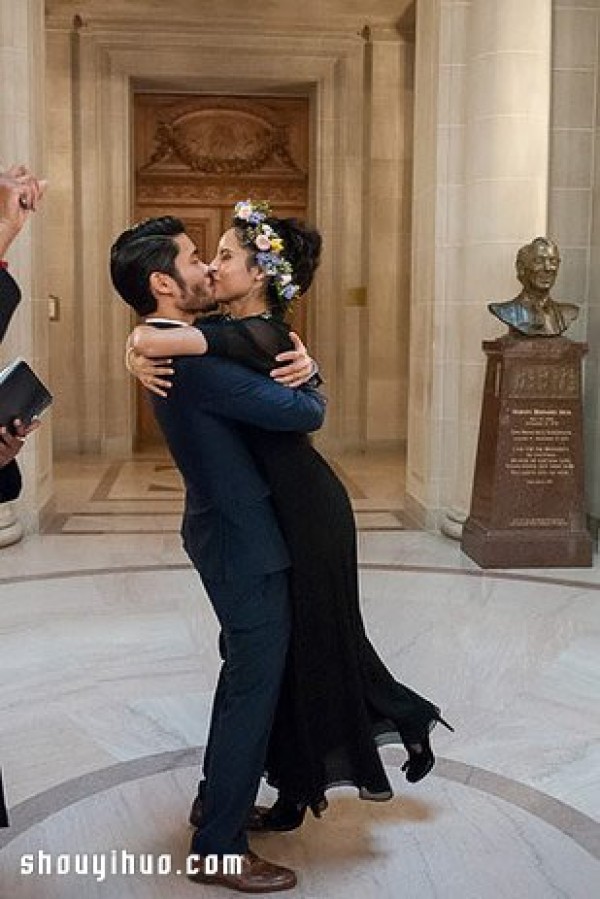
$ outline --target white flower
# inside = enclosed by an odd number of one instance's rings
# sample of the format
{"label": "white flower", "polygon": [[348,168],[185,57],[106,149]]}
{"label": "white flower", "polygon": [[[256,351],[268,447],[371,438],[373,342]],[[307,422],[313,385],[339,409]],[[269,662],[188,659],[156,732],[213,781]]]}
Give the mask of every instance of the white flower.
{"label": "white flower", "polygon": [[255,244],[260,251],[266,251],[270,249],[270,241],[268,237],[263,234],[258,234],[255,240]]}
{"label": "white flower", "polygon": [[280,275],[280,283],[284,286],[290,283],[292,279],[291,274],[290,274],[285,273]]}
{"label": "white flower", "polygon": [[235,216],[240,219],[245,220],[249,219],[253,211],[252,205],[248,203],[240,202],[236,207],[235,212]]}

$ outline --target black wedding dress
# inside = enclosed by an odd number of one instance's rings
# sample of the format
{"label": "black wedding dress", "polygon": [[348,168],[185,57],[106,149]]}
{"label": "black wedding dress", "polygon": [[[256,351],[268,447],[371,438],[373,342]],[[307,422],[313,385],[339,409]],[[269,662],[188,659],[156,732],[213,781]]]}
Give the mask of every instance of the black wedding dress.
{"label": "black wedding dress", "polygon": [[[356,785],[362,798],[391,799],[392,790],[376,746],[390,742],[419,743],[439,719],[439,708],[393,678],[368,639],[360,613],[355,520],[348,495],[342,483],[304,434],[264,431],[244,426],[244,435],[269,484],[277,516],[291,555],[292,634],[286,669],[266,761],[266,779],[288,799],[316,804],[327,788],[338,785]],[[292,348],[286,323],[273,316],[255,316],[241,320],[198,321],[211,353],[230,358],[264,372],[272,370],[276,353]]]}
{"label": "black wedding dress", "polygon": [[0,827],[4,828],[9,826],[8,815],[4,795],[2,780],[2,773],[0,768]]}

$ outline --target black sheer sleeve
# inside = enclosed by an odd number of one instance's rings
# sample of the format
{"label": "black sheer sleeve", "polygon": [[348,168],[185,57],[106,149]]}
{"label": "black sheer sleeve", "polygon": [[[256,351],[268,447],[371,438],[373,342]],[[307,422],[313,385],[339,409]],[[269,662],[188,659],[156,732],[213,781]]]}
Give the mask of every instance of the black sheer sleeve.
{"label": "black sheer sleeve", "polygon": [[253,316],[244,319],[224,320],[217,323],[200,321],[195,324],[203,333],[207,341],[209,354],[225,357],[263,373],[269,373],[277,364],[274,358],[279,353],[293,349],[287,324],[282,320],[272,317]]}
{"label": "black sheer sleeve", "polygon": [[17,498],[21,490],[21,476],[16,460],[12,461],[0,468],[0,503],[8,502]]}
{"label": "black sheer sleeve", "polygon": [[[21,298],[21,292],[15,281],[5,269],[0,268],[0,342],[4,336],[11,318]],[[0,468],[0,503],[11,501],[17,498],[21,489],[21,475],[16,461],[12,461]],[[0,781],[0,826],[7,826],[2,823],[2,811],[1,778]]]}

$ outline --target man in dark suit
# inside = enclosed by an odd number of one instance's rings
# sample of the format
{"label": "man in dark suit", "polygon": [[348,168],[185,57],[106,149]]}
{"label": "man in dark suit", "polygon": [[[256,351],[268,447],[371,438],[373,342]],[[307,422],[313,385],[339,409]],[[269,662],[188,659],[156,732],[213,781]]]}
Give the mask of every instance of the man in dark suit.
{"label": "man in dark suit", "polygon": [[[238,424],[245,423],[271,430],[313,431],[322,425],[325,402],[315,390],[290,390],[249,369],[215,357],[181,357],[174,362],[176,377],[168,399],[153,398],[155,413],[186,486],[186,499],[182,530],[185,549],[202,578],[220,625],[224,661],[216,690],[208,742],[201,823],[192,840],[192,852],[199,856],[192,880],[223,885],[245,892],[266,892],[292,888],[297,881],[293,872],[265,861],[249,851],[245,823],[254,802],[263,767],[289,639],[290,621],[287,575],[289,557],[272,508],[268,488],[243,441]],[[128,304],[161,328],[191,323],[211,303],[206,267],[180,221],[166,217],[144,222],[121,235],[111,250],[111,273],[115,287]],[[241,873],[227,874],[224,865],[224,855],[241,855]],[[218,873],[210,874],[205,864],[206,856],[219,856]]]}
{"label": "man in dark suit", "polygon": [[[5,259],[5,254],[23,226],[30,212],[36,208],[44,188],[46,184],[38,182],[24,166],[17,166],[0,174],[0,343],[2,342],[12,316],[20,300],[21,295],[17,284],[8,272],[8,265]],[[28,428],[18,422],[13,422],[14,433],[10,432],[6,426],[0,426],[0,504],[17,498],[21,488],[21,477],[15,458],[22,447],[27,435],[37,427],[37,422]],[[0,827],[8,827],[8,820],[2,784],[2,775],[0,770]]]}

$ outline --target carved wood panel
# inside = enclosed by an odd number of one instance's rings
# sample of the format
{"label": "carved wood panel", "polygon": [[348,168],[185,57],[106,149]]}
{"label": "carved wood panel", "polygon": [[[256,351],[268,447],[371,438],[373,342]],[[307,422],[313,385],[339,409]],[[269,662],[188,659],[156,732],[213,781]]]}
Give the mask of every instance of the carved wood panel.
{"label": "carved wood panel", "polygon": [[[213,96],[135,93],[134,100],[135,219],[172,214],[182,219],[205,260],[212,259],[221,233],[229,227],[234,203],[247,197],[269,200],[275,215],[306,217],[308,197],[309,135],[308,98],[219,97]],[[136,445],[140,447],[163,443],[144,391],[138,386]],[[308,296],[301,300],[292,319],[292,326],[306,337],[306,306]]]}

